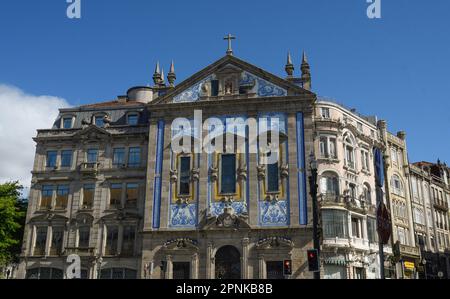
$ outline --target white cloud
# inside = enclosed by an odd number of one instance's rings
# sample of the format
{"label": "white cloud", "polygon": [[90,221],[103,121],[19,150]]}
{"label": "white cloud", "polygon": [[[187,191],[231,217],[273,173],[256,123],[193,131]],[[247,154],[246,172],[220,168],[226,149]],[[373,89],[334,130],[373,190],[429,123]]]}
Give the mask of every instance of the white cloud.
{"label": "white cloud", "polygon": [[58,108],[70,107],[68,103],[65,99],[51,96],[37,96],[28,94],[16,87],[0,84],[0,182],[19,180],[22,185],[29,187],[31,183],[31,171],[34,163],[35,147],[35,142],[31,139],[37,135],[36,130],[51,128],[58,114]]}

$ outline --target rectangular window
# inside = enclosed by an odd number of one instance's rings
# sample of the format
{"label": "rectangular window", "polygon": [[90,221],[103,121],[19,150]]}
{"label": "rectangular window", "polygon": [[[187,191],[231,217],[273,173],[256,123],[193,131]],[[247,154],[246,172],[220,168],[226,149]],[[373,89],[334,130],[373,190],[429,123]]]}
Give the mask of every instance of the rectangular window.
{"label": "rectangular window", "polygon": [[131,147],[133,148],[129,148],[128,165],[130,167],[138,167],[140,166],[141,150],[139,147]]}
{"label": "rectangular window", "polygon": [[81,226],[78,230],[78,247],[81,248],[89,248],[90,236],[90,227],[88,226]]}
{"label": "rectangular window", "polygon": [[123,231],[123,236],[122,249],[121,254],[130,256],[134,254],[136,227],[134,226],[124,226]]}
{"label": "rectangular window", "polygon": [[106,255],[115,255],[117,254],[118,244],[118,227],[116,226],[108,226],[107,229],[107,238],[105,252]]}
{"label": "rectangular window", "polygon": [[236,154],[223,154],[221,157],[221,190],[221,194],[232,194],[236,193]]}
{"label": "rectangular window", "polygon": [[211,80],[211,96],[218,96],[219,88],[219,81],[217,80]]}
{"label": "rectangular window", "polygon": [[397,153],[396,149],[392,148],[391,149],[391,155],[392,163],[397,164],[398,159],[397,154]]}
{"label": "rectangular window", "polygon": [[357,218],[353,218],[353,216],[351,220],[352,222],[352,236],[357,238],[361,238],[361,233],[359,223],[360,225],[360,220]]}
{"label": "rectangular window", "polygon": [[190,177],[191,167],[191,157],[187,156],[189,157],[181,157],[180,160],[180,167],[179,171],[180,175],[179,192],[179,195],[189,195],[190,193],[190,183],[191,175]]}
{"label": "rectangular window", "polygon": [[173,279],[186,279],[184,280],[190,279],[190,263],[188,262],[173,262]]}
{"label": "rectangular window", "polygon": [[73,152],[72,150],[63,150],[61,153],[61,167],[70,167],[72,166],[72,162]]}
{"label": "rectangular window", "polygon": [[136,114],[129,114],[127,117],[127,121],[128,125],[134,126],[138,124],[138,115]]}
{"label": "rectangular window", "polygon": [[110,195],[109,204],[110,208],[120,208],[122,204],[122,184],[111,184]]}
{"label": "rectangular window", "polygon": [[[278,192],[279,190],[279,165],[277,161],[276,163],[268,164],[267,167],[267,192]],[[268,159],[270,157],[272,153],[268,155]]]}
{"label": "rectangular window", "polygon": [[71,129],[72,127],[72,119],[71,117],[69,118],[63,118],[63,129]]}
{"label": "rectangular window", "polygon": [[98,127],[104,127],[104,116],[96,116],[95,119],[95,125]]}
{"label": "rectangular window", "polygon": [[38,256],[43,256],[45,255],[45,251],[47,236],[47,227],[37,227],[36,230],[36,237],[35,244],[34,248],[33,255]]}
{"label": "rectangular window", "polygon": [[377,226],[376,220],[377,219],[368,217],[367,220],[367,225],[368,239],[370,243],[378,243]]}
{"label": "rectangular window", "polygon": [[130,207],[133,208],[137,207],[138,195],[138,184],[136,183],[128,183],[126,186],[126,207]]}
{"label": "rectangular window", "polygon": [[367,171],[371,170],[370,169],[370,166],[369,155],[367,151],[362,150],[361,152],[361,156],[362,168],[363,169]]}
{"label": "rectangular window", "polygon": [[320,137],[320,153],[322,157],[328,157],[328,138],[326,137]]}
{"label": "rectangular window", "polygon": [[45,185],[43,187],[42,185],[41,196],[40,208],[43,209],[51,209],[52,199],[54,187],[50,185]]}
{"label": "rectangular window", "polygon": [[98,149],[88,149],[87,152],[87,163],[96,163],[98,158]]}
{"label": "rectangular window", "polygon": [[85,184],[83,187],[83,202],[82,204],[83,208],[87,209],[91,209],[93,207],[94,197],[95,185],[93,184]]}
{"label": "rectangular window", "polygon": [[56,167],[57,155],[57,151],[47,151],[46,166],[49,167]]}
{"label": "rectangular window", "polygon": [[321,114],[322,118],[329,119],[330,117],[330,112],[329,108],[321,108]]}
{"label": "rectangular window", "polygon": [[53,227],[52,230],[52,238],[50,251],[50,255],[56,256],[54,255],[60,255],[62,252],[63,242],[64,228],[62,227]]}
{"label": "rectangular window", "polygon": [[123,148],[115,148],[113,151],[113,166],[116,167],[120,167],[124,165],[125,163],[125,149]]}
{"label": "rectangular window", "polygon": [[59,185],[57,188],[56,206],[54,207],[57,209],[66,209],[68,201],[69,190],[69,186],[67,185]]}

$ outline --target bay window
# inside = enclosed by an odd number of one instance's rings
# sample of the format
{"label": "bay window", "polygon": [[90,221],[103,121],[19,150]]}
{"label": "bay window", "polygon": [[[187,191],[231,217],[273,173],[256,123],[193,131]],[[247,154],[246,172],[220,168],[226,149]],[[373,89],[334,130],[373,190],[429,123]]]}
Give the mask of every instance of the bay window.
{"label": "bay window", "polygon": [[321,193],[325,195],[325,197],[332,200],[336,200],[339,195],[339,180],[336,174],[329,172],[327,172],[321,175],[320,184]]}
{"label": "bay window", "polygon": [[325,209],[326,210],[322,210],[322,220],[324,229],[323,233],[325,238],[348,238],[348,215],[346,211]]}

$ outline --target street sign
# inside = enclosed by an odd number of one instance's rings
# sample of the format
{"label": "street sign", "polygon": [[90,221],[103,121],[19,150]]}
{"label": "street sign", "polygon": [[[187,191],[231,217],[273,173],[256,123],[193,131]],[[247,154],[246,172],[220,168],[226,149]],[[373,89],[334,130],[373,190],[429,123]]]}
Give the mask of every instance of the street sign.
{"label": "street sign", "polygon": [[380,242],[385,245],[389,243],[388,242],[390,238],[392,230],[392,224],[390,214],[384,203],[380,203],[378,206],[377,217],[377,230]]}

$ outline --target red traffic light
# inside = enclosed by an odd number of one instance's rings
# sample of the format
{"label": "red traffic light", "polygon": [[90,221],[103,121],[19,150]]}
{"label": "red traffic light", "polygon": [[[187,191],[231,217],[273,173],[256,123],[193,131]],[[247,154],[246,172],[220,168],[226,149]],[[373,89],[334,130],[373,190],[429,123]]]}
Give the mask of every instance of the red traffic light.
{"label": "red traffic light", "polygon": [[292,273],[292,261],[290,260],[284,260],[283,265],[283,274],[286,275],[291,275]]}
{"label": "red traffic light", "polygon": [[310,250],[309,249],[307,253],[308,261],[309,271],[314,272],[318,272],[320,269],[320,264],[318,254],[318,250],[314,249]]}

